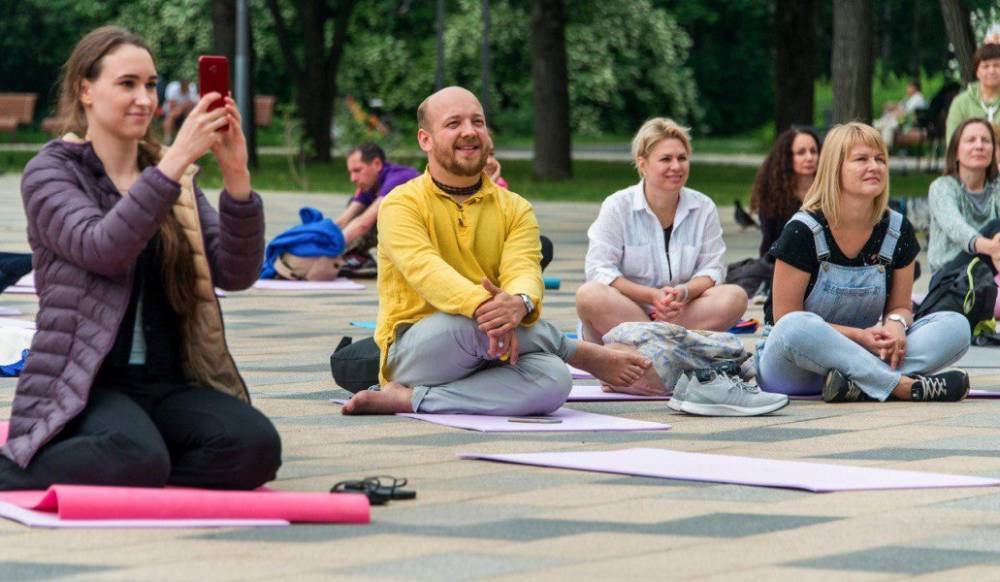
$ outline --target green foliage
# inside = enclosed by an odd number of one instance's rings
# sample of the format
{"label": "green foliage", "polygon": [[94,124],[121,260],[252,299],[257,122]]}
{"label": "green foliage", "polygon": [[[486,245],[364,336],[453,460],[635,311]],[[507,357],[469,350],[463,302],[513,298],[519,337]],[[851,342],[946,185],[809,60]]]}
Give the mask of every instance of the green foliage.
{"label": "green foliage", "polygon": [[[693,75],[685,63],[690,45],[689,37],[666,11],[654,8],[649,0],[625,0],[613,3],[571,3],[567,37],[572,127],[576,133],[593,135],[602,132],[632,132],[647,116],[670,115],[685,123],[696,123],[700,115]],[[403,13],[376,1],[358,9],[345,59],[352,64],[341,72],[341,90],[362,100],[379,97],[395,127],[408,134],[415,128],[414,112],[417,102],[433,90],[435,63],[434,15],[432,2]],[[499,133],[522,135],[533,133],[529,3],[522,0],[494,0],[491,4],[491,97],[490,109],[491,123]],[[448,4],[445,35],[446,83],[466,86],[478,94],[481,90],[482,4],[480,0],[454,0]]]}
{"label": "green foliage", "polygon": [[693,39],[688,64],[693,73],[704,117],[698,133],[714,135],[735,135],[758,127],[772,121],[774,105],[774,79],[769,2],[758,0],[658,0],[654,3],[672,14],[678,25]]}

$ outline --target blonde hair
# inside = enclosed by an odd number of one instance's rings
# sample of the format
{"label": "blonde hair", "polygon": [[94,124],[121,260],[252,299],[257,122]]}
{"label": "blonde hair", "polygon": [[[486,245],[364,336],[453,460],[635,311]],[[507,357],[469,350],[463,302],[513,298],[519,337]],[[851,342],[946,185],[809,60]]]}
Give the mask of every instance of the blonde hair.
{"label": "blonde hair", "polygon": [[691,147],[689,129],[681,126],[669,118],[659,117],[647,120],[640,128],[634,137],[631,144],[631,151],[633,162],[638,172],[638,159],[647,157],[654,147],[662,141],[668,139],[676,139],[681,142],[687,153],[691,155]]}
{"label": "blonde hair", "polygon": [[[888,152],[879,132],[868,125],[858,122],[852,122],[835,126],[825,137],[819,159],[815,179],[804,197],[802,208],[809,211],[821,210],[831,227],[840,221],[840,200],[842,192],[841,169],[851,149],[858,145],[864,145],[877,150],[888,160]],[[879,222],[888,206],[889,196],[889,176],[887,168],[883,190],[873,201],[869,219],[872,225]]]}

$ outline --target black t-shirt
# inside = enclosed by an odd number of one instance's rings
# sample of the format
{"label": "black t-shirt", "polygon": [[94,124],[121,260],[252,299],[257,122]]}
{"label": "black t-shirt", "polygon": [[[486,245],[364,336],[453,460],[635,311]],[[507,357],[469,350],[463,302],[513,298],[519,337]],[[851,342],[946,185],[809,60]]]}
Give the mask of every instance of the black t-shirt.
{"label": "black t-shirt", "polygon": [[[125,377],[169,379],[176,380],[181,378],[179,346],[180,340],[179,317],[170,305],[161,271],[161,252],[162,244],[160,234],[156,233],[143,249],[137,260],[130,300],[112,348],[98,373],[98,381],[104,382]],[[142,331],[146,344],[146,363],[139,365],[129,364],[140,297],[142,301]]]}
{"label": "black t-shirt", "polygon": [[[807,225],[800,221],[794,220],[787,223],[777,241],[772,245],[768,255],[773,259],[780,260],[802,271],[810,273],[810,279],[803,298],[808,297],[817,279],[819,266],[813,234]],[[823,231],[830,253],[826,261],[839,266],[856,267],[875,265],[879,263],[879,252],[889,224],[889,215],[888,210],[880,222],[875,226],[870,237],[858,255],[852,259],[848,259],[837,245],[830,231],[826,220],[821,211],[809,212],[823,227]],[[919,255],[920,247],[910,222],[904,217],[900,231],[900,236],[894,250],[890,269],[886,269],[886,290],[891,289],[893,271],[907,266]],[[769,296],[764,308],[765,323],[773,324],[772,297]]]}

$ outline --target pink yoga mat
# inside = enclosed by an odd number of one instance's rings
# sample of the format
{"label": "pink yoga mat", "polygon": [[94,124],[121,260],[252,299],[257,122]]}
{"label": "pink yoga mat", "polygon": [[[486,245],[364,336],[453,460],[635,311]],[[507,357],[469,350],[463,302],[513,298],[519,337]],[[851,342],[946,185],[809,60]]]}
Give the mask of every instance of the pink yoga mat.
{"label": "pink yoga mat", "polygon": [[[267,490],[245,491],[225,491],[179,488],[164,489],[70,485],[55,485],[44,491],[22,491],[0,492],[0,515],[30,525],[49,527],[74,526],[73,522],[80,521],[75,526],[100,527],[204,527],[286,525],[291,522],[328,523],[370,523],[370,509],[368,499],[361,494],[304,493]],[[0,444],[6,442],[9,423],[0,421]]]}
{"label": "pink yoga mat", "polygon": [[196,520],[211,519],[234,520],[282,520],[290,522],[323,523],[370,523],[369,502],[363,494],[342,494],[283,492],[267,490],[249,491],[226,491],[178,488],[149,488],[105,487],[78,485],[54,485],[46,491],[24,491],[0,492],[0,500],[26,509],[52,513],[64,520]]}
{"label": "pink yoga mat", "polygon": [[612,392],[604,392],[600,385],[574,385],[568,397],[567,401],[572,402],[627,401],[665,401],[670,400],[670,396],[666,395],[652,396],[641,396]]}
{"label": "pink yoga mat", "polygon": [[274,279],[260,279],[253,285],[253,289],[275,291],[355,291],[365,289],[365,286],[345,278],[339,278],[333,281],[294,281]]}
{"label": "pink yoga mat", "polygon": [[684,452],[649,448],[635,448],[614,451],[507,454],[460,454],[460,458],[485,460],[528,465],[648,477],[796,489],[818,492],[955,487],[988,487],[1000,485],[999,479],[863,467]]}
{"label": "pink yoga mat", "polygon": [[[534,417],[518,417],[456,414],[400,413],[396,415],[450,427],[483,432],[592,432],[669,430],[671,425],[586,412],[565,408],[561,408],[549,415]],[[333,398],[331,402],[342,405],[347,401]]]}

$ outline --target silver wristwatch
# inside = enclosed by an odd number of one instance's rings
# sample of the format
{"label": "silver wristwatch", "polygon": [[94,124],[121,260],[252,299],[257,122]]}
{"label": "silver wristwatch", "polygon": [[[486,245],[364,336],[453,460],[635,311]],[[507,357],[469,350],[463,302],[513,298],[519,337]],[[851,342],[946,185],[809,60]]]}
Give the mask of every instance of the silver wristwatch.
{"label": "silver wristwatch", "polygon": [[530,315],[535,309],[535,306],[533,302],[530,297],[526,294],[522,293],[518,295],[522,300],[526,309],[526,315]]}
{"label": "silver wristwatch", "polygon": [[904,317],[898,314],[893,313],[886,316],[885,321],[894,321],[900,324],[903,328],[905,333],[909,329],[909,325],[906,321]]}

